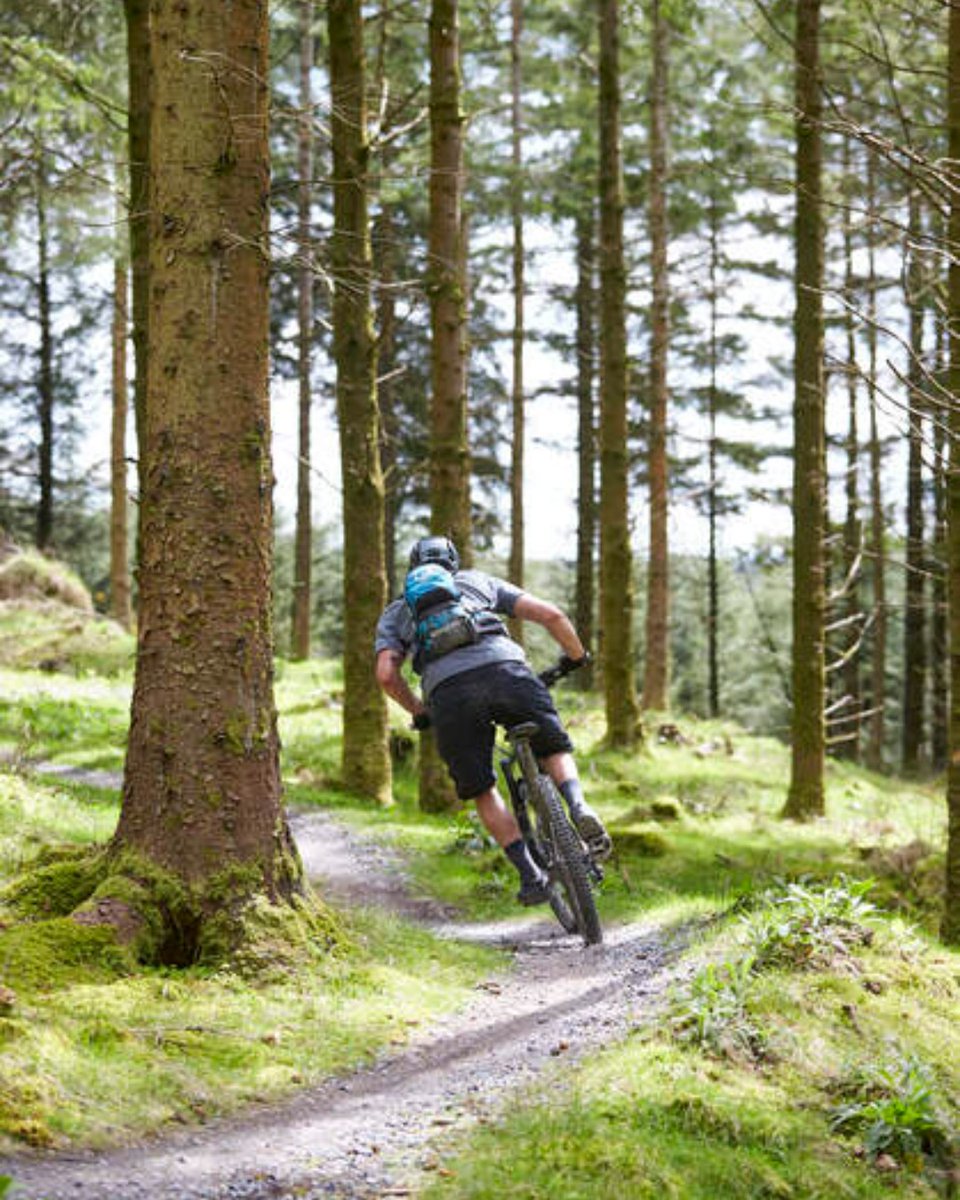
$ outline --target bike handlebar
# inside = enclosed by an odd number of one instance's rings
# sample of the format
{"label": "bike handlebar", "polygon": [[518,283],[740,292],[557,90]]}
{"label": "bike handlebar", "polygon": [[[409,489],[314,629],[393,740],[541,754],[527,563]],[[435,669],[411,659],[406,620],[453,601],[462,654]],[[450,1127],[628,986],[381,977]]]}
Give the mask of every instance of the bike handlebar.
{"label": "bike handlebar", "polygon": [[575,660],[566,655],[561,655],[556,663],[539,674],[540,680],[548,687],[552,687],[562,678],[585,666],[591,661],[590,653],[585,653],[583,657]]}

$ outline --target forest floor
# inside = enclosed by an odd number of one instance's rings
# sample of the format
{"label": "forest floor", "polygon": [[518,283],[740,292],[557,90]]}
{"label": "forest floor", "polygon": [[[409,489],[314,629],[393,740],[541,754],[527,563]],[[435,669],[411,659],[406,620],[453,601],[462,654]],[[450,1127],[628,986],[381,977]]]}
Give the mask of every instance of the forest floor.
{"label": "forest floor", "polygon": [[377,905],[428,926],[438,936],[484,942],[509,951],[510,967],[479,983],[475,998],[464,1010],[432,1022],[427,1013],[407,1044],[364,1069],[331,1079],[285,1103],[111,1152],[19,1156],[0,1165],[17,1180],[14,1196],[27,1200],[170,1198],[393,1197],[416,1195],[422,1182],[444,1173],[442,1141],[454,1130],[504,1117],[517,1099],[535,1089],[547,1099],[563,1086],[563,1069],[655,1017],[672,985],[691,974],[681,956],[688,930],[628,922],[608,929],[604,946],[585,949],[539,910],[515,920],[462,924],[442,904],[413,894],[401,854],[352,831],[328,811],[295,813],[291,821],[307,870],[324,897],[339,906]]}

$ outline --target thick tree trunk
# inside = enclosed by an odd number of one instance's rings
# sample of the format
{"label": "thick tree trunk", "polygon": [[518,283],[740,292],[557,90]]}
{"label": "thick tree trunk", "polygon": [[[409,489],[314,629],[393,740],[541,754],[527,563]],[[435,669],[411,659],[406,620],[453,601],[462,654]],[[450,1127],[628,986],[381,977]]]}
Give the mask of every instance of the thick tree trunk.
{"label": "thick tree trunk", "polygon": [[822,298],[824,253],[821,202],[822,157],[820,120],[822,107],[819,73],[819,36],[820,0],[798,0],[796,39],[796,266],[794,448],[793,508],[794,524],[794,561],[791,778],[784,816],[805,820],[824,812],[825,696],[825,570],[824,551],[826,482],[823,362],[824,334]]}
{"label": "thick tree trunk", "polygon": [[129,222],[131,280],[131,314],[134,355],[134,407],[137,442],[141,445],[147,382],[148,343],[150,230],[148,188],[149,184],[151,84],[152,70],[150,54],[150,0],[124,0],[127,42],[128,88]]}
{"label": "thick tree trunk", "polygon": [[327,8],[330,51],[331,118],[334,178],[334,229],[331,256],[334,278],[334,352],[337,374],[337,407],[340,433],[344,515],[344,661],[343,782],[347,789],[385,804],[392,801],[386,699],[374,682],[372,647],[376,625],[386,600],[383,518],[383,485],[379,453],[379,434],[376,392],[376,355],[371,306],[372,260],[367,201],[367,143],[362,11],[360,0],[331,0]]}
{"label": "thick tree trunk", "polygon": [[159,0],[152,4],[155,100],[151,110],[150,356],[143,420],[138,652],[122,809],[114,849],[134,850],[200,893],[206,916],[228,914],[248,895],[288,898],[300,888],[302,872],[282,812],[272,668],[271,619],[272,484],[268,396],[268,273],[267,10],[261,0],[236,0],[232,6],[192,5]]}
{"label": "thick tree trunk", "polygon": [[115,620],[129,630],[131,623],[131,602],[128,551],[127,523],[128,519],[126,438],[128,409],[127,345],[128,337],[128,276],[126,255],[117,247],[114,266],[112,349],[111,499],[110,518],[110,611]]}
{"label": "thick tree trunk", "polygon": [[294,660],[309,659],[311,646],[312,566],[311,411],[311,378],[313,323],[313,287],[311,210],[313,163],[313,102],[311,76],[314,61],[313,0],[301,0],[299,36],[299,86],[297,222],[299,267],[297,281],[298,301],[298,462],[291,642],[291,655]]}
{"label": "thick tree trunk", "polygon": [[669,29],[659,0],[651,0],[653,66],[650,101],[650,221],[652,288],[650,395],[648,463],[649,493],[649,560],[645,630],[645,659],[642,704],[644,709],[665,710],[669,705],[669,586],[667,420],[668,397],[667,366],[669,338],[668,224],[666,192],[668,168],[668,51]]}
{"label": "thick tree trunk", "polygon": [[[576,627],[584,646],[594,646],[595,558],[597,519],[596,474],[597,446],[594,394],[596,351],[595,281],[596,263],[596,210],[592,197],[579,207],[576,222],[577,271],[576,300],[576,336],[578,435],[577,445],[578,465],[576,586],[574,611]],[[589,666],[573,677],[587,690],[593,683],[593,671]]]}
{"label": "thick tree trunk", "polygon": [[949,758],[947,782],[948,838],[946,858],[946,882],[942,932],[943,939],[950,944],[960,945],[960,259],[956,249],[960,244],[960,181],[956,166],[960,161],[960,6],[951,5],[949,15],[948,84],[948,103],[949,157],[952,185],[949,224],[949,243],[953,249],[950,260],[948,290],[948,312],[950,336],[950,366],[949,389],[952,399],[949,416],[951,446],[947,496],[951,703],[950,707]]}
{"label": "thick tree trunk", "polygon": [[909,313],[909,359],[908,372],[909,444],[906,510],[906,578],[904,604],[904,685],[902,739],[902,767],[905,773],[915,773],[921,765],[925,728],[926,653],[925,582],[926,567],[924,537],[923,490],[924,386],[924,340],[923,265],[919,247],[923,234],[919,195],[912,193],[910,206],[906,301]]}
{"label": "thick tree trunk", "polygon": [[[868,233],[868,285],[867,314],[868,360],[867,388],[869,412],[870,503],[870,546],[873,599],[873,631],[870,676],[870,703],[871,711],[866,758],[868,765],[875,770],[883,769],[885,733],[887,623],[885,553],[885,521],[882,478],[883,456],[878,424],[877,380],[878,358],[877,308],[877,286],[875,236],[871,227]],[[872,150],[868,155],[868,211],[875,212],[876,178],[876,163]]]}
{"label": "thick tree trunk", "polygon": [[54,477],[53,473],[55,388],[53,319],[52,312],[50,246],[48,226],[48,202],[46,172],[43,153],[38,158],[36,181],[37,241],[38,267],[37,283],[39,334],[38,367],[38,413],[39,433],[38,456],[38,498],[36,524],[36,546],[42,551],[50,550],[53,534],[54,512]]}
{"label": "thick tree trunk", "polygon": [[635,744],[639,734],[633,639],[634,591],[629,517],[627,396],[628,382],[626,331],[626,272],[623,241],[624,194],[622,164],[619,58],[620,21],[618,0],[598,0],[600,55],[599,133],[600,145],[600,237],[599,260],[600,286],[600,437],[601,487],[600,510],[602,659],[608,741],[611,745],[627,747]]}
{"label": "thick tree trunk", "polygon": [[[467,431],[467,288],[464,244],[462,115],[460,95],[459,13],[457,0],[433,0],[429,24],[430,46],[430,105],[431,151],[429,256],[427,286],[430,300],[432,347],[432,384],[430,446],[431,530],[454,538],[465,564],[471,556],[470,459]],[[419,802],[423,811],[444,811],[456,807],[457,800],[431,735],[421,738]]]}
{"label": "thick tree trunk", "polygon": [[[512,36],[511,40],[512,148],[511,210],[513,233],[512,277],[514,304],[512,359],[511,534],[508,574],[512,582],[522,588],[524,581],[525,512],[524,505],[525,414],[524,409],[524,345],[525,339],[524,316],[524,207],[522,109],[522,76],[521,43],[523,28],[523,0],[511,0]],[[523,621],[512,621],[511,633],[523,645]]]}

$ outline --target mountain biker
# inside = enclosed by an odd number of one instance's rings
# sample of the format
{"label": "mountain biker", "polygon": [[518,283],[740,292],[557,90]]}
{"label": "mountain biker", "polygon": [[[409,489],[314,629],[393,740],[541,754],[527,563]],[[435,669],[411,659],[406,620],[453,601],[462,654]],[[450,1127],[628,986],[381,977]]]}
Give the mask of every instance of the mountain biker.
{"label": "mountain biker", "polygon": [[[418,540],[410,550],[410,569],[433,563],[449,573],[475,629],[474,639],[427,661],[418,642],[418,625],[407,601],[402,597],[388,604],[378,623],[375,642],[377,684],[412,716],[415,728],[434,727],[440,753],[454,781],[459,799],[472,801],[483,824],[521,876],[517,901],[528,906],[548,900],[547,876],[532,859],[515,818],[496,790],[493,757],[496,724],[511,725],[534,720],[540,727],[532,742],[533,749],[562,794],[575,827],[596,855],[608,853],[611,842],[600,819],[585,800],[572,754],[572,743],[559,718],[549,690],[528,665],[522,648],[510,637],[498,614],[540,624],[555,639],[570,665],[582,663],[588,655],[569,619],[558,607],[496,577],[474,570],[460,570],[459,555],[451,539],[432,535]],[[403,663],[412,654],[414,670],[422,676],[422,700],[402,675]]]}

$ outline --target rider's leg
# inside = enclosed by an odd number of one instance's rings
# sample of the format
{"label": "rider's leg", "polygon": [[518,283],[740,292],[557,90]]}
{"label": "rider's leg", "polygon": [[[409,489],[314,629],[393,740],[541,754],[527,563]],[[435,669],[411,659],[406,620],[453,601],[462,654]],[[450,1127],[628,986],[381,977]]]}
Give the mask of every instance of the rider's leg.
{"label": "rider's leg", "polygon": [[611,847],[610,838],[599,816],[585,800],[573,756],[566,751],[545,757],[542,761],[543,767],[556,784],[567,805],[571,820],[584,840],[588,843],[595,854],[607,854]]}
{"label": "rider's leg", "polygon": [[522,904],[530,905],[544,902],[547,898],[546,879],[542,871],[533,860],[512,812],[504,803],[496,788],[489,788],[474,799],[474,804],[483,825],[500,846],[519,874],[521,886],[518,898]]}

